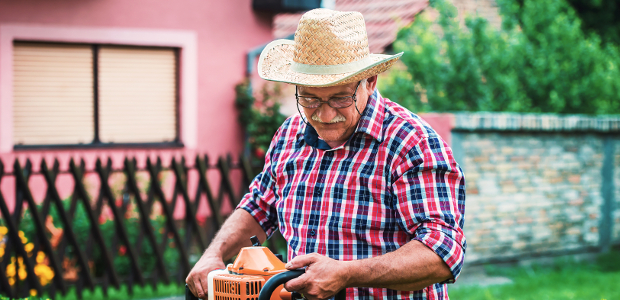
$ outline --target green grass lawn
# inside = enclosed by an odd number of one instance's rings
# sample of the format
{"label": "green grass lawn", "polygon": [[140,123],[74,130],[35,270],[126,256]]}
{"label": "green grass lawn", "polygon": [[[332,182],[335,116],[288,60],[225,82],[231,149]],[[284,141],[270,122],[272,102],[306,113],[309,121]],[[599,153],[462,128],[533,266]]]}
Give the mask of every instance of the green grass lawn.
{"label": "green grass lawn", "polygon": [[557,260],[552,266],[543,266],[535,265],[527,267],[503,268],[487,267],[487,274],[505,276],[513,280],[512,284],[483,287],[475,286],[449,287],[450,298],[455,300],[482,299],[512,299],[516,300],[543,299],[553,300],[558,299],[620,299],[620,252],[613,252],[599,257],[596,263],[578,262],[568,259]]}

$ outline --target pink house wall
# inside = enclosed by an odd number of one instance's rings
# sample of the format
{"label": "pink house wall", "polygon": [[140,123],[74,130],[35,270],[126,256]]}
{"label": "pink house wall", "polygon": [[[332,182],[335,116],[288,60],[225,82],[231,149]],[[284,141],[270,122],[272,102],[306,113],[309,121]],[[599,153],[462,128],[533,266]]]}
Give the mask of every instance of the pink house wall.
{"label": "pink house wall", "polygon": [[[0,0],[0,159],[5,163],[5,171],[10,171],[15,158],[23,160],[30,157],[38,168],[40,158],[67,160],[71,157],[84,158],[88,163],[93,163],[96,157],[111,157],[119,159],[125,155],[141,157],[161,155],[168,157],[204,153],[213,158],[228,153],[238,154],[242,151],[243,135],[237,120],[237,112],[234,106],[234,86],[244,78],[247,51],[271,40],[271,16],[253,12],[250,0],[209,1],[199,0],[170,1],[166,0],[60,0],[56,1],[38,0],[17,1]],[[103,149],[16,150],[12,149],[12,44],[15,39],[23,40],[163,46],[181,47],[180,75],[181,113],[180,122],[181,138],[186,147],[179,149],[141,149],[127,148]],[[3,190],[10,183],[2,181]]]}
{"label": "pink house wall", "polygon": [[[197,80],[196,141],[195,149],[213,155],[217,155],[232,151],[236,153],[241,150],[242,140],[240,128],[236,120],[237,116],[234,106],[234,85],[243,79],[245,68],[245,54],[250,49],[271,40],[271,17],[252,12],[250,0],[211,1],[193,0],[178,1],[156,0],[103,0],[93,1],[61,0],[57,1],[35,0],[21,1],[1,0],[0,5],[0,24],[45,25],[58,27],[117,30],[120,36],[127,30],[166,30],[192,32],[196,35],[197,47],[197,56],[194,62],[197,68],[196,78],[183,78],[182,80]],[[0,75],[5,76],[5,67],[0,65]],[[3,117],[0,126],[4,127],[3,121]]]}

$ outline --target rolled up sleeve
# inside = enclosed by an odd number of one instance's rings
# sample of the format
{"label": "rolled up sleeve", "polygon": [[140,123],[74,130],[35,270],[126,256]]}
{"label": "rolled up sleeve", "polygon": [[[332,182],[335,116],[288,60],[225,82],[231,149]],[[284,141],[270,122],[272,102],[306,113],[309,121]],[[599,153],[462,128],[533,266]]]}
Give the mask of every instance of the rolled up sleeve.
{"label": "rolled up sleeve", "polygon": [[453,283],[461,272],[466,248],[466,241],[463,233],[465,201],[465,182],[462,170],[455,161],[451,150],[445,142],[438,136],[431,136],[421,140],[402,158],[396,173],[396,179],[392,185],[392,189],[396,199],[395,207],[400,216],[400,224],[410,236],[414,240],[420,241],[440,256],[451,270],[453,277],[445,283]]}

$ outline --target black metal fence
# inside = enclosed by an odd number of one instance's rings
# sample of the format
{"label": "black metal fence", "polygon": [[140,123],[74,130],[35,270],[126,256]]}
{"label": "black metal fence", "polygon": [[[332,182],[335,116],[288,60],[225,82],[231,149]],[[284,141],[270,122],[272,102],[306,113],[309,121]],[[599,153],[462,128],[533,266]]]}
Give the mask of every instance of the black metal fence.
{"label": "black metal fence", "polygon": [[[188,166],[185,159],[172,159],[168,166],[163,166],[160,157],[155,160],[147,159],[145,165],[139,168],[136,159],[125,158],[122,167],[114,170],[112,160],[97,160],[94,168],[87,169],[83,161],[70,160],[68,167],[61,170],[58,159],[50,166],[42,159],[39,170],[34,171],[30,159],[23,164],[16,160],[11,172],[5,172],[5,165],[0,160],[0,183],[12,177],[15,183],[14,199],[7,199],[0,189],[0,205],[2,226],[6,227],[0,266],[0,295],[11,297],[25,297],[35,293],[40,296],[44,293],[54,298],[57,293],[65,294],[72,285],[81,299],[83,289],[100,286],[106,296],[108,287],[126,284],[130,294],[135,283],[139,285],[176,282],[182,283],[192,264],[207,246],[225,218],[219,211],[226,201],[234,208],[246,190],[253,175],[248,158],[241,157],[234,162],[230,155],[211,164],[207,156],[199,156]],[[29,182],[33,175],[43,176],[46,184],[45,198],[41,201],[35,201]],[[57,180],[58,175],[71,176],[73,187],[70,197],[60,198]],[[211,213],[209,217],[196,215],[200,205],[207,205]],[[219,175],[219,188],[213,190],[208,179]],[[174,211],[178,204],[185,207],[183,216],[175,218]],[[86,183],[85,176],[98,178],[99,187]],[[32,241],[28,242],[21,228],[30,227]],[[11,214],[6,200],[14,200],[15,208]],[[46,271],[49,282],[41,279]],[[57,225],[61,234],[53,232]],[[109,215],[107,221],[104,212]]]}

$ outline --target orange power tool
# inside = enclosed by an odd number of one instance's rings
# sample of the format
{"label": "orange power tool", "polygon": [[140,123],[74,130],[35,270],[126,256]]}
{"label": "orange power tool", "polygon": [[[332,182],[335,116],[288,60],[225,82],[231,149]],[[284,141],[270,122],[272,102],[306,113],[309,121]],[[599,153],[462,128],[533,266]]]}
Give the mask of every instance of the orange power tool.
{"label": "orange power tool", "polygon": [[[284,262],[275,255],[266,247],[261,246],[257,237],[253,236],[251,240],[254,246],[242,248],[233,264],[229,264],[226,269],[220,270],[215,270],[209,273],[208,278],[208,300],[287,300],[304,299],[300,293],[287,291],[283,286],[284,283],[303,274],[306,270],[302,269],[289,271],[285,267]],[[194,296],[186,285],[186,300],[197,300],[198,298]],[[335,299],[345,299],[345,288],[336,295]]]}

